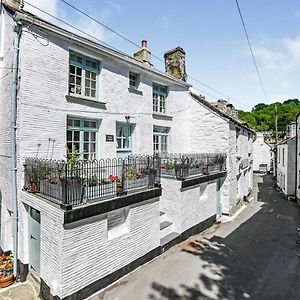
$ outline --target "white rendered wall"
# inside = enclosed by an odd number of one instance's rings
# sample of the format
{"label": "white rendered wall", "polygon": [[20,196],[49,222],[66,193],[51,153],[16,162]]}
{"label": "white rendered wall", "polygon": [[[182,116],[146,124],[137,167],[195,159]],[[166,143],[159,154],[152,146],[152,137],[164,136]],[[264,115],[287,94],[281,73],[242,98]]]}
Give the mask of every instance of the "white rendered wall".
{"label": "white rendered wall", "polygon": [[264,138],[262,134],[257,134],[257,139],[254,141],[253,146],[253,170],[255,171],[259,171],[259,165],[262,164],[267,164],[267,170],[270,171],[271,156],[270,147],[267,143],[264,142]]}
{"label": "white rendered wall", "polygon": [[[162,178],[161,181],[163,193],[160,200],[159,206],[160,210],[166,213],[167,220],[173,223],[174,231],[178,233],[182,233],[188,229],[206,220],[211,217],[216,215],[217,205],[216,181],[211,181],[182,190],[181,189],[182,182],[180,181],[172,179]],[[222,187],[221,189],[221,199],[222,197]]]}
{"label": "white rendered wall", "polygon": [[298,115],[297,122],[297,137],[296,135],[297,141],[297,147],[296,151],[297,163],[297,176],[296,181],[297,179],[297,186],[296,195],[299,205],[300,203],[300,154],[299,156],[300,150],[300,118]]}
{"label": "white rendered wall", "polygon": [[[291,195],[295,194],[295,167],[296,161],[295,163],[296,147],[296,139],[292,139],[286,143],[277,146],[277,183],[278,185],[286,195]],[[284,162],[283,159],[283,148],[284,150]],[[280,159],[279,157],[280,154]]]}
{"label": "white rendered wall", "polygon": [[[159,211],[158,198],[152,199],[127,207],[129,211],[128,220],[129,230],[115,238],[109,238],[108,233],[107,221],[108,213],[103,214],[66,225],[63,225],[63,211],[46,201],[40,199],[21,191],[20,196],[22,201],[19,205],[21,233],[19,237],[20,241],[20,259],[25,264],[29,262],[28,243],[28,206],[33,207],[41,212],[41,250],[40,257],[41,267],[40,276],[50,288],[51,294],[59,296],[61,299],[72,294],[88,285],[125,266],[156,248],[160,245],[159,232]],[[84,273],[85,280],[81,279]]]}

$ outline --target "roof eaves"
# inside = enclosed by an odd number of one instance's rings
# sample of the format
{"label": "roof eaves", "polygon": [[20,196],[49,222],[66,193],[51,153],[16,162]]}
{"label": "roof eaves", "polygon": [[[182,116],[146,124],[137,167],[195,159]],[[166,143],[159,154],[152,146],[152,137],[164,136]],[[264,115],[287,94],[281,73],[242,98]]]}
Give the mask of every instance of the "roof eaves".
{"label": "roof eaves", "polygon": [[93,50],[99,51],[107,55],[113,56],[115,58],[126,62],[144,70],[155,74],[173,82],[180,85],[188,88],[192,86],[188,83],[181,80],[177,79],[170,75],[152,67],[149,67],[143,64],[143,63],[128,55],[93,41],[89,39],[76,34],[71,32],[28,12],[24,11],[17,11],[14,16],[15,21],[24,21],[30,23],[31,26],[36,26],[47,30],[59,36],[69,40],[73,40],[80,44],[84,47],[88,47],[93,48]]}
{"label": "roof eaves", "polygon": [[202,104],[208,108],[212,110],[221,116],[227,119],[249,131],[256,135],[256,132],[248,127],[245,122],[242,122],[238,120],[223,112],[207,101],[205,100],[201,97],[194,93],[190,91],[190,94],[194,99]]}

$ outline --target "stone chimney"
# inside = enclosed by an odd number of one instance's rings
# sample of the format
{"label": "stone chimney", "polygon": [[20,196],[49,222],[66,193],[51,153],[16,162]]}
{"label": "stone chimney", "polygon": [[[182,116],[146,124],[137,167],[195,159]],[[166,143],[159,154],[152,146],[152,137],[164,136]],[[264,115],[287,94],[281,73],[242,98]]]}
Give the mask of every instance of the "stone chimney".
{"label": "stone chimney", "polygon": [[151,53],[147,46],[147,42],[146,40],[142,40],[142,45],[140,49],[135,53],[134,54],[134,58],[148,65],[148,66],[152,66],[151,62]]}
{"label": "stone chimney", "polygon": [[187,80],[187,76],[185,66],[185,52],[180,46],[176,48],[169,51],[164,54],[165,64],[165,69],[167,73],[176,78],[185,81]]}
{"label": "stone chimney", "polygon": [[22,9],[24,5],[23,1],[21,0],[2,0],[2,4],[6,6],[15,11],[18,10]]}

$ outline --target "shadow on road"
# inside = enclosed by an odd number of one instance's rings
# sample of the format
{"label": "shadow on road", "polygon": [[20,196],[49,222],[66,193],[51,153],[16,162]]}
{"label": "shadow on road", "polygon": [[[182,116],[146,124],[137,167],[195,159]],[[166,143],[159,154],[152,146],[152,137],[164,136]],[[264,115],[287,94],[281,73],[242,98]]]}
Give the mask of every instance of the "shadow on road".
{"label": "shadow on road", "polygon": [[262,182],[258,184],[258,202],[249,205],[247,210],[254,206],[261,206],[260,210],[242,224],[225,238],[216,235],[205,241],[206,247],[197,254],[188,254],[198,256],[202,263],[199,271],[198,282],[192,286],[182,285],[176,289],[162,285],[158,282],[152,282],[152,292],[149,298],[155,300],[168,299],[172,300],[217,299],[300,299],[300,260],[297,255],[298,247],[295,242],[300,218],[300,211],[296,203],[287,201],[274,187],[275,183],[269,175],[265,175]]}

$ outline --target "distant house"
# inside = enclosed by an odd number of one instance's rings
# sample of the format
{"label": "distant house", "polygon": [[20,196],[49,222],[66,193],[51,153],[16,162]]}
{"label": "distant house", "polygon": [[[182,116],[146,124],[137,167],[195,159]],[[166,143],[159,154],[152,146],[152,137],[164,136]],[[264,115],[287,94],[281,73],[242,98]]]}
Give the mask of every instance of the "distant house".
{"label": "distant house", "polygon": [[271,168],[271,148],[269,144],[264,141],[264,136],[261,132],[256,134],[256,139],[253,143],[253,171],[256,172],[269,172]]}
{"label": "distant house", "polygon": [[295,194],[295,183],[296,161],[296,137],[292,137],[294,138],[287,139],[283,141],[277,145],[277,184],[281,189],[283,193],[287,196],[291,196]]}

